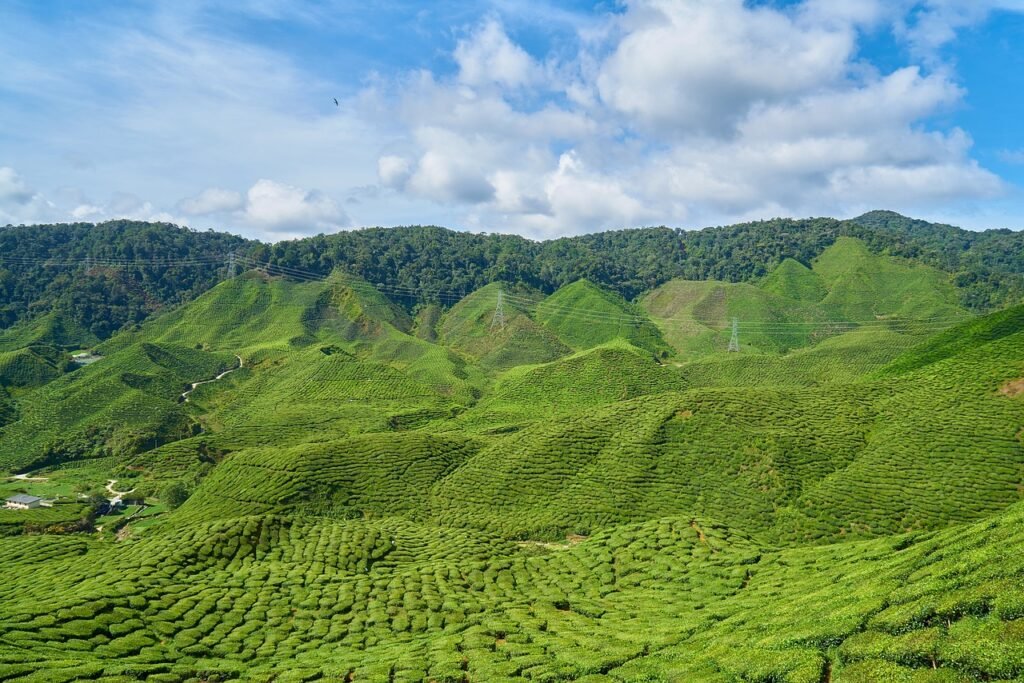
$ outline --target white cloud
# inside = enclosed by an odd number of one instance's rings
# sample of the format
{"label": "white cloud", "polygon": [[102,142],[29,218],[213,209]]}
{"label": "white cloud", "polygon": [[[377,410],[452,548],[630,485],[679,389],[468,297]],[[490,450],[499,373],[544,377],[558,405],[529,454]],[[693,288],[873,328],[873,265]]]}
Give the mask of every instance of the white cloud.
{"label": "white cloud", "polygon": [[308,191],[300,188],[266,179],[260,179],[246,192],[246,203],[242,215],[246,223],[258,229],[265,234],[294,236],[339,229],[348,225],[350,220],[334,200],[317,191]]}
{"label": "white cloud", "polygon": [[711,3],[698,0],[652,0],[632,4],[622,23],[626,33],[601,68],[597,83],[601,97],[612,109],[661,134],[687,134],[696,131],[726,131],[754,104],[802,94],[843,81],[855,46],[855,34],[848,22],[802,23],[784,13],[767,8],[751,9],[741,0],[720,0]]}
{"label": "white cloud", "polygon": [[498,21],[492,18],[478,28],[468,39],[459,42],[453,54],[459,68],[459,81],[470,86],[484,86],[492,84],[514,88],[528,85],[540,79],[540,68],[526,51],[511,41]]}
{"label": "white cloud", "polygon": [[78,221],[94,221],[102,218],[104,214],[104,209],[99,206],[91,204],[79,204],[72,209],[70,213],[71,217]]}
{"label": "white cloud", "polygon": [[[971,136],[935,116],[962,106],[966,89],[939,49],[959,31],[998,9],[1024,10],[1024,0],[806,0],[785,5],[727,0],[625,0],[621,10],[579,23],[577,40],[552,45],[549,52],[532,54],[507,33],[501,17],[518,30],[531,12],[512,17],[503,4],[473,27],[453,27],[459,39],[448,47],[456,71],[314,75],[292,55],[209,30],[195,4],[155,6],[145,31],[126,25],[80,27],[53,37],[49,27],[2,29],[0,87],[32,102],[20,110],[18,97],[0,103],[9,127],[23,132],[4,159],[38,184],[42,178],[58,189],[33,190],[9,168],[0,169],[0,222],[125,217],[185,220],[275,240],[353,224],[431,223],[550,236],[646,223],[702,225],[770,214],[845,214],[853,207],[931,210],[1000,195],[1006,185],[973,159]],[[884,71],[867,61],[860,42],[868,31],[892,31],[914,51],[905,64]],[[291,21],[287,3],[273,1],[266,15]],[[362,76],[362,91],[346,99],[338,91]],[[49,54],[64,45],[74,47],[54,69]],[[67,163],[67,158],[88,160],[89,168]],[[1020,160],[1019,153],[1008,149],[1004,161]],[[573,15],[556,12],[563,28]]]}
{"label": "white cloud", "polygon": [[[495,22],[487,22],[455,50],[461,73],[447,80],[422,71],[396,83],[390,91],[377,85],[369,91],[377,112],[393,111],[405,134],[377,163],[380,182],[408,196],[462,208],[474,227],[528,232],[539,237],[651,222],[724,221],[770,212],[789,215],[843,213],[851,207],[909,207],[998,196],[1006,185],[971,158],[971,138],[958,128],[928,130],[926,120],[960,105],[966,93],[947,67],[910,65],[881,74],[858,54],[860,31],[905,16],[879,0],[838,3],[810,0],[785,10],[749,6],[741,0],[633,0],[604,35],[565,64],[548,61],[544,72],[513,59],[522,68],[489,70],[506,78],[485,78],[463,64],[484,62],[467,56],[488,53],[476,44],[499,45],[509,56],[522,53]],[[536,93],[560,84],[568,95],[563,102],[521,103],[521,90],[526,81]]]}
{"label": "white cloud", "polygon": [[53,203],[36,190],[28,186],[18,173],[12,167],[4,166],[0,168],[0,224],[15,224],[53,221],[59,219],[60,213]]}
{"label": "white cloud", "polygon": [[217,188],[207,188],[194,197],[183,199],[179,204],[180,210],[189,215],[198,216],[237,210],[242,208],[244,204],[242,196],[239,192]]}
{"label": "white cloud", "polygon": [[935,59],[935,51],[953,40],[961,29],[980,23],[995,11],[1024,12],[1024,0],[924,0],[920,2],[902,0],[893,6],[901,12],[894,17],[897,31],[903,36],[918,55],[928,58]]}
{"label": "white cloud", "polygon": [[0,202],[16,204],[22,205],[27,204],[32,200],[36,193],[26,186],[22,178],[11,167],[0,167]]}
{"label": "white cloud", "polygon": [[388,187],[399,189],[403,189],[411,174],[411,164],[410,160],[404,157],[391,155],[384,155],[378,161],[378,176],[382,184]]}

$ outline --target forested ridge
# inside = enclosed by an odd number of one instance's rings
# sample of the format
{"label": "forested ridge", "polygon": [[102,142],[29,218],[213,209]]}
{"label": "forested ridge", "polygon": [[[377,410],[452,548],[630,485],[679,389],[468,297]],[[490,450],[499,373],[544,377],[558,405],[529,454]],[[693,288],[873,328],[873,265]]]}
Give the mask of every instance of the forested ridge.
{"label": "forested ridge", "polygon": [[226,277],[229,252],[274,266],[325,275],[337,268],[389,289],[394,298],[411,310],[423,303],[449,304],[495,280],[523,283],[548,294],[580,278],[603,284],[630,300],[674,278],[750,282],[761,279],[787,257],[807,264],[843,235],[861,238],[873,251],[915,260],[948,271],[965,307],[981,313],[1024,300],[1024,233],[1005,230],[974,232],[877,211],[846,222],[828,218],[768,220],[692,231],[659,227],[622,230],[537,242],[513,235],[459,232],[433,226],[361,229],[266,245],[221,232],[200,232],[171,225],[120,220],[95,225],[87,223],[0,227],[0,329],[56,309],[67,313],[71,320],[100,339],[165,307],[193,299]]}
{"label": "forested ridge", "polygon": [[223,254],[253,246],[253,242],[227,233],[194,231],[169,224],[120,220],[97,224],[85,223],[0,227],[0,328],[9,327],[22,320],[36,317],[56,309],[99,338],[105,338],[126,324],[139,322],[162,307],[190,300],[216,284],[225,277]]}

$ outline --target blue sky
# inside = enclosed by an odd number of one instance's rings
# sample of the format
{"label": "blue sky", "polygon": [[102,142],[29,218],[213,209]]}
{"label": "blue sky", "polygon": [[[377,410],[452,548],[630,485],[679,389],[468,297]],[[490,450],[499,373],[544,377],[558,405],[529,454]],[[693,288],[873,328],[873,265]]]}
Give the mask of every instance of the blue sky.
{"label": "blue sky", "polygon": [[9,0],[0,8],[0,224],[128,217],[223,229],[271,241],[367,225],[438,224],[466,230],[516,233],[541,238],[652,224],[693,227],[780,216],[852,216],[877,207],[972,228],[1024,227],[1024,0],[765,0],[638,0],[626,2],[511,0],[424,3],[251,0],[228,3],[189,0],[173,3]]}

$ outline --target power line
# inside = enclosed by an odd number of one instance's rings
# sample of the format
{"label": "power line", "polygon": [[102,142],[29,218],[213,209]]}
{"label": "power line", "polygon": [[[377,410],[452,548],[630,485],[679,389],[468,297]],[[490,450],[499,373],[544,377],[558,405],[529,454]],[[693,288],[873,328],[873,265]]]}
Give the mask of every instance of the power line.
{"label": "power line", "polygon": [[503,291],[499,287],[497,298],[497,302],[494,314],[492,319],[490,328],[492,332],[496,327],[504,329],[505,322],[503,306]]}

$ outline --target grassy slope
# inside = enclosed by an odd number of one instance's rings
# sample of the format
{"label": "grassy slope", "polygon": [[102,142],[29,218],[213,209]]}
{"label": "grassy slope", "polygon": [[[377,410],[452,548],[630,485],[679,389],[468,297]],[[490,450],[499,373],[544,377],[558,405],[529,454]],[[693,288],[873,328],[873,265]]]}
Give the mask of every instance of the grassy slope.
{"label": "grassy slope", "polygon": [[27,321],[0,332],[0,352],[17,350],[28,346],[47,345],[71,350],[90,347],[98,341],[96,337],[78,325],[67,316],[58,311],[54,311]]}
{"label": "grassy slope", "polygon": [[459,419],[467,428],[493,430],[504,426],[521,424],[562,415],[572,415],[601,406],[643,395],[684,388],[685,385],[673,369],[657,362],[647,352],[622,341],[616,341],[546,364],[516,368],[504,374],[485,398]]}
{"label": "grassy slope", "polygon": [[190,382],[206,379],[231,366],[235,360],[228,354],[210,353],[171,344],[140,343],[126,347],[98,362],[62,376],[19,400],[19,419],[5,426],[0,434],[0,470],[17,470],[45,460],[51,462],[84,457],[94,457],[111,452],[130,453],[191,434],[197,426],[177,399]]}
{"label": "grassy slope", "polygon": [[64,374],[69,360],[65,353],[51,346],[33,346],[19,349],[15,351],[0,352],[0,386],[23,388],[40,386]]}
{"label": "grassy slope", "polygon": [[[578,397],[581,408],[571,417],[540,423],[482,451],[444,482],[439,501],[459,501],[439,513],[445,521],[477,525],[511,535],[560,533],[685,509],[711,515],[729,524],[793,542],[886,534],[977,519],[1019,500],[1024,454],[1018,431],[1024,422],[1024,404],[997,391],[1005,382],[1024,376],[1024,329],[918,371],[883,380],[808,388],[754,387],[707,389],[648,397],[595,410],[596,405]],[[532,395],[521,400],[525,406],[540,400]],[[595,391],[583,388],[577,396],[590,397]],[[998,326],[1002,319],[995,315],[988,323]]]}
{"label": "grassy slope", "polygon": [[[956,294],[946,275],[936,269],[870,253],[862,241],[842,236],[815,261],[813,270],[792,259],[786,259],[759,284],[673,280],[645,295],[641,303],[658,325],[667,341],[689,360],[717,354],[726,350],[734,317],[739,323],[741,348],[747,352],[780,353],[808,347],[863,326],[895,331],[919,339],[968,316],[956,303]],[[906,320],[926,320],[935,322],[910,323]]]}
{"label": "grassy slope", "polygon": [[800,348],[783,355],[762,353],[714,354],[681,365],[681,372],[689,385],[712,387],[795,386],[802,387],[833,383],[859,382],[866,374],[879,370],[920,342],[920,336],[904,334],[888,329],[867,328],[851,330],[806,348]]}
{"label": "grassy slope", "polygon": [[[546,363],[571,353],[571,349],[561,342],[555,334],[536,323],[530,316],[530,310],[543,298],[540,293],[525,287],[512,287],[503,283],[493,283],[465,297],[446,313],[440,325],[440,339],[444,344],[475,359],[483,368],[499,371],[518,366]],[[503,305],[504,325],[496,327],[494,321],[498,293],[506,291],[510,295]]]}
{"label": "grassy slope", "polygon": [[[152,322],[91,370],[150,347],[211,356],[185,346],[207,343],[217,357],[243,353],[247,367],[195,392],[188,409],[214,430],[132,459],[157,481],[209,459],[217,463],[185,505],[121,544],[74,537],[18,538],[0,542],[0,565],[10,579],[0,590],[0,677],[45,680],[145,675],[172,680],[234,675],[244,679],[467,680],[759,681],[1014,680],[1024,676],[1023,508],[1024,400],[998,391],[1024,374],[1024,324],[1015,311],[969,322],[909,351],[907,334],[865,328],[783,356],[710,358],[678,368],[661,365],[614,330],[612,340],[554,362],[511,369],[488,388],[478,369],[441,347],[403,333],[410,322],[366,292],[254,279],[210,294],[294,302],[245,330],[245,319],[223,322],[223,340],[203,337],[204,324],[220,325],[216,306]],[[605,316],[592,332],[553,306],[547,324],[586,341],[608,334]],[[485,397],[454,420],[458,399],[483,388]],[[573,531],[591,536],[579,544],[554,543]],[[593,293],[583,285],[573,295],[586,303]]]}
{"label": "grassy slope", "polygon": [[825,324],[830,320],[828,314],[812,302],[804,302],[786,298],[746,283],[739,284],[710,281],[697,282],[673,280],[644,297],[642,305],[654,318],[668,341],[687,356],[704,355],[726,350],[731,333],[731,321],[735,318],[739,322],[741,347],[748,351],[778,352],[807,345],[831,333]]}
{"label": "grassy slope", "polygon": [[654,354],[667,354],[670,350],[657,328],[640,308],[628,303],[618,295],[603,289],[585,280],[581,280],[563,287],[537,305],[535,318],[539,323],[553,332],[568,346],[577,350],[583,350],[620,339]]}
{"label": "grassy slope", "polygon": [[814,263],[814,272],[819,275],[830,293],[821,301],[828,309],[848,320],[859,321],[891,317],[915,319],[961,319],[968,316],[956,303],[956,293],[947,275],[931,267],[871,254],[864,243],[854,238],[840,237],[835,244],[819,256]]}
{"label": "grassy slope", "polygon": [[1022,561],[1024,510],[1019,504],[987,521],[938,533],[811,548],[769,549],[704,518],[677,516],[617,527],[561,550],[513,546],[472,532],[426,528],[403,520],[347,521],[268,515],[192,524],[115,547],[74,539],[24,538],[0,547],[0,564],[18,569],[0,591],[0,675],[27,680],[148,674],[176,680],[222,674],[253,680],[343,678],[412,681],[472,680],[759,681],[1014,680],[1024,671]]}

